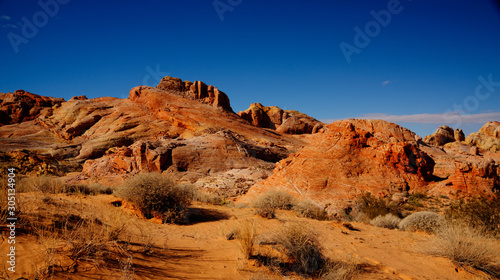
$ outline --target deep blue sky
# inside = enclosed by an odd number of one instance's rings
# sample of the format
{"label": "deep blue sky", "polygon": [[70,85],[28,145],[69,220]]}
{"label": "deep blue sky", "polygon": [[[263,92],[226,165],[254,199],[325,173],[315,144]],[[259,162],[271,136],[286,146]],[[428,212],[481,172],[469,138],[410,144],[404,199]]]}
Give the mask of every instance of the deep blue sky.
{"label": "deep blue sky", "polygon": [[[77,95],[86,95],[90,98],[105,96],[126,97],[131,88],[141,84],[156,85],[159,80],[151,72],[157,69],[161,75],[169,75],[192,81],[199,80],[217,87],[228,94],[234,111],[244,110],[253,102],[298,110],[325,121],[355,117],[379,117],[396,122],[424,136],[433,132],[439,125],[446,124],[463,128],[466,133],[475,132],[486,120],[500,120],[500,10],[493,0],[459,1],[401,0],[389,23],[373,36],[369,44],[359,49],[360,53],[351,54],[349,64],[339,46],[343,42],[354,46],[355,26],[363,30],[374,19],[371,13],[386,10],[394,0],[336,1],[329,0],[299,1],[215,0],[219,3],[237,4],[221,18],[214,7],[214,1],[127,1],[72,1],[59,7],[59,11],[44,24],[43,8],[36,1],[18,0],[0,0],[0,92],[10,92],[20,88],[41,95],[68,98]],[[34,15],[40,26],[34,36],[19,44],[17,54],[11,43],[12,34],[22,37],[23,16],[33,24]],[[479,97],[474,95],[481,76],[498,84],[480,88]],[[461,114],[445,117],[444,113],[458,110],[457,105],[463,107]]]}

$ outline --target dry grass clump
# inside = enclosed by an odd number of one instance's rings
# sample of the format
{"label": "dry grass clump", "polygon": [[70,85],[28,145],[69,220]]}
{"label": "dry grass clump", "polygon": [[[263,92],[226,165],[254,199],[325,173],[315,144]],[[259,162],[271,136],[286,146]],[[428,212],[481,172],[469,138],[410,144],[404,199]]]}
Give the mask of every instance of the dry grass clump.
{"label": "dry grass clump", "polygon": [[193,188],[193,200],[196,201],[214,205],[225,206],[230,205],[232,202],[225,199],[225,198],[218,195],[217,194],[209,193],[199,190]]}
{"label": "dry grass clump", "polygon": [[377,198],[368,192],[357,198],[354,207],[352,214],[357,215],[360,213],[364,213],[364,216],[369,220],[376,218],[378,216],[389,214],[392,214],[396,216],[401,216],[401,209],[396,202],[391,202],[386,199],[381,197]]}
{"label": "dry grass clump", "polygon": [[123,255],[129,255],[126,242],[122,238],[127,228],[129,220],[122,211],[110,207],[83,204],[75,205],[62,200],[48,200],[37,197],[31,203],[38,202],[36,208],[28,209],[29,211],[22,214],[22,224],[27,233],[37,237],[38,248],[36,256],[33,260],[33,279],[49,279],[56,274],[69,276],[74,272],[84,269],[99,268],[105,265],[108,260],[116,259]]}
{"label": "dry grass clump", "polygon": [[305,200],[300,202],[293,206],[293,210],[298,216],[315,219],[318,220],[327,220],[330,218],[329,217],[326,211],[322,208],[311,201],[309,200]]}
{"label": "dry grass clump", "polygon": [[352,279],[360,273],[361,269],[358,263],[358,260],[352,256],[347,256],[336,261],[329,260],[321,274],[320,280],[348,280]]}
{"label": "dry grass clump", "polygon": [[135,279],[135,270],[133,266],[133,255],[132,257],[131,255],[126,258],[120,261],[120,267],[121,275],[121,279],[126,280],[131,280]]}
{"label": "dry grass clump", "polygon": [[60,178],[53,176],[43,175],[45,176],[31,177],[26,177],[21,179],[17,185],[18,192],[34,192],[38,191],[46,194],[69,193],[84,195],[113,194],[113,188],[98,183],[86,185],[87,184],[66,185]]}
{"label": "dry grass clump", "polygon": [[492,197],[474,197],[466,201],[462,200],[456,202],[452,204],[445,214],[449,220],[457,220],[484,231],[500,237],[500,196],[496,196]]}
{"label": "dry grass clump", "polygon": [[241,222],[236,230],[235,236],[239,242],[240,251],[245,259],[250,259],[251,256],[252,258],[255,241],[257,236],[256,231],[256,226],[255,221],[246,220]]}
{"label": "dry grass clump", "polygon": [[417,212],[410,215],[403,219],[399,224],[399,229],[405,231],[422,231],[428,233],[434,233],[446,224],[444,217],[436,213],[432,212],[425,211],[423,212]]}
{"label": "dry grass clump", "polygon": [[288,210],[292,208],[295,204],[295,200],[293,196],[283,191],[270,190],[259,197],[252,203],[252,207],[256,209],[256,214],[266,218],[274,218],[276,210],[279,209]]}
{"label": "dry grass clump", "polygon": [[374,225],[374,226],[392,229],[398,228],[400,221],[401,223],[401,218],[389,213],[390,214],[382,215],[378,216],[370,221],[370,224]]}
{"label": "dry grass clump", "polygon": [[124,198],[135,204],[147,218],[158,217],[162,217],[163,222],[182,223],[187,222],[187,207],[190,203],[192,198],[192,189],[181,185],[180,186],[170,179],[158,173],[141,173],[124,182],[124,184],[117,189],[116,195]]}
{"label": "dry grass clump", "polygon": [[315,234],[305,228],[305,227],[298,224],[289,224],[280,232],[276,239],[277,244],[274,246],[280,253],[288,258],[289,263],[297,268],[301,272],[310,275],[317,275],[324,267],[326,260],[321,250],[319,243]]}
{"label": "dry grass clump", "polygon": [[450,223],[437,231],[437,237],[431,247],[430,252],[437,255],[447,257],[456,263],[462,265],[467,265],[485,272],[496,278],[500,277],[500,245],[498,240],[490,237],[481,230],[459,223]]}
{"label": "dry grass clump", "polygon": [[39,176],[37,177],[26,177],[20,180],[16,187],[19,192],[26,192],[39,191],[43,193],[48,193],[52,194],[61,193],[66,193],[66,187],[60,178],[53,176]]}
{"label": "dry grass clump", "polygon": [[112,187],[103,185],[99,183],[95,183],[97,184],[93,184],[85,185],[86,184],[69,185],[65,187],[65,192],[68,193],[72,193],[84,195],[91,195],[108,194],[112,194],[114,190],[113,189]]}

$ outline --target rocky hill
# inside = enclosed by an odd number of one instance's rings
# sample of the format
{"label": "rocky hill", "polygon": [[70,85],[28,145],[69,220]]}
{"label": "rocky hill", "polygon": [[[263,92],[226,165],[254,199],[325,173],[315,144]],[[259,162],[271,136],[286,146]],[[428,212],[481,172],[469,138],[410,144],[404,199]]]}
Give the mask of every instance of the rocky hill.
{"label": "rocky hill", "polygon": [[191,183],[225,196],[248,202],[261,193],[269,189],[279,188],[298,196],[307,197],[334,210],[346,206],[358,195],[367,191],[380,196],[404,196],[414,192],[428,192],[451,196],[491,193],[499,188],[500,122],[487,123],[481,130],[466,137],[462,131],[445,126],[423,140],[412,132],[395,124],[379,120],[343,120],[326,125],[302,113],[254,103],[245,111],[234,113],[227,95],[215,87],[199,81],[191,82],[166,76],[156,87],[139,86],[132,89],[126,99],[106,97],[91,99],[79,95],[67,101],[59,98],[44,97],[23,91],[0,94],[0,156],[3,166],[16,165],[22,174],[35,175],[51,174],[62,176],[70,183],[99,181],[106,184],[119,184],[123,179],[140,172],[165,172],[178,180]]}

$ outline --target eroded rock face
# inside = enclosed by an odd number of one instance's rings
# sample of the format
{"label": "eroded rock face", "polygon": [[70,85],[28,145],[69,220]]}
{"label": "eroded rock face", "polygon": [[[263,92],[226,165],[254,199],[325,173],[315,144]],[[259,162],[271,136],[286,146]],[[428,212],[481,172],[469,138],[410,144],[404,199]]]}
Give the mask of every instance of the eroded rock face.
{"label": "eroded rock face", "polygon": [[252,124],[258,127],[274,129],[278,132],[288,134],[307,134],[316,133],[321,130],[323,124],[317,120],[300,112],[289,110],[283,110],[275,106],[264,106],[259,103],[253,103],[247,110],[238,112],[238,115]]}
{"label": "eroded rock face", "polygon": [[476,146],[480,149],[493,152],[497,152],[500,151],[500,122],[494,121],[496,122],[489,122],[484,125],[477,133],[472,133],[466,137],[465,142],[470,145]]}
{"label": "eroded rock face", "polygon": [[[113,184],[139,172],[166,172],[180,181],[193,183],[221,194],[240,195],[246,192],[250,186],[271,174],[276,162],[286,157],[304,144],[303,140],[274,133],[251,125],[231,111],[219,108],[230,102],[214,87],[198,82],[192,83],[173,78],[163,89],[142,86],[131,89],[128,99],[106,97],[91,99],[79,96],[51,107],[45,113],[36,115],[32,120],[22,119],[20,123],[8,124],[0,127],[0,153],[7,153],[0,160],[17,164],[22,174],[56,174],[61,175],[83,169],[80,174],[71,174],[68,182],[77,183],[90,180]],[[193,88],[193,90],[176,91],[185,88]],[[22,161],[33,162],[26,166]],[[19,106],[19,100],[12,106]]]}
{"label": "eroded rock face", "polygon": [[169,77],[171,76],[165,76],[156,87],[159,89],[174,92],[179,94],[187,98],[191,98],[210,105],[221,108],[229,112],[233,112],[230,103],[228,96],[223,92],[211,85],[208,86],[204,83],[200,81],[196,81],[193,83],[189,81],[183,81],[179,78]]}
{"label": "eroded rock face", "polygon": [[272,188],[279,188],[304,198],[306,197],[323,204],[341,205],[363,192],[369,191],[374,194],[383,195],[398,191],[420,190],[432,179],[434,162],[427,154],[420,149],[417,141],[418,137],[410,131],[394,124],[379,120],[346,120],[335,122],[325,127],[325,132],[317,135],[308,145],[277,164],[272,176],[252,187],[245,198],[250,200],[261,193]]}
{"label": "eroded rock face", "polygon": [[431,194],[458,197],[477,195],[489,195],[498,190],[500,185],[498,164],[500,161],[500,155],[486,151],[484,154],[479,154],[475,146],[472,147],[464,143],[455,142],[446,144],[443,148],[432,146],[422,147],[422,150],[432,157],[436,163],[434,170],[435,181],[429,184],[428,189]]}
{"label": "eroded rock face", "polygon": [[49,115],[54,106],[55,107],[59,106],[65,99],[41,96],[21,90],[18,90],[13,93],[0,93],[0,126],[3,125],[19,123],[35,119],[38,115]]}
{"label": "eroded rock face", "polygon": [[[231,180],[246,186],[238,191],[234,190],[234,195],[246,192],[251,182],[255,183],[270,175],[276,162],[288,156],[288,152],[285,148],[275,146],[263,147],[249,141],[242,136],[227,130],[222,130],[214,133],[210,133],[187,139],[140,140],[127,147],[120,147],[109,149],[103,157],[93,160],[87,160],[83,167],[82,177],[91,179],[114,176],[118,174],[127,175],[143,172],[165,172],[179,180],[192,183],[196,183],[204,187],[211,187],[216,193],[218,187],[224,187],[231,193],[230,187],[223,180]],[[228,178],[227,174],[246,176],[253,175],[249,177],[236,177]],[[232,172],[236,170],[244,170],[248,172]]]}

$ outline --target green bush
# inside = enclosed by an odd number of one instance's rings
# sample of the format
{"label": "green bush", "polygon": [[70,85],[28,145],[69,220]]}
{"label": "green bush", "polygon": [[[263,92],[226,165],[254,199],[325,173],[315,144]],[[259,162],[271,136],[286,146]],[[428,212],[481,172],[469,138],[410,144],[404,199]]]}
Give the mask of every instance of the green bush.
{"label": "green bush", "polygon": [[293,206],[293,210],[298,216],[315,219],[320,220],[325,220],[329,219],[327,212],[325,210],[309,200],[304,200]]}
{"label": "green bush", "polygon": [[399,228],[398,227],[399,223],[402,222],[400,218],[392,214],[387,214],[383,216],[378,216],[370,221],[371,224],[375,226],[380,227],[391,229]]}
{"label": "green bush", "polygon": [[429,212],[425,211],[426,212],[417,212],[410,215],[403,219],[399,224],[399,229],[406,231],[423,231],[429,233],[433,233],[440,229],[440,228],[446,224],[444,217],[438,214],[433,212]]}
{"label": "green bush", "polygon": [[448,210],[444,213],[447,219],[461,221],[470,225],[473,227],[483,230],[497,236],[500,236],[500,196],[495,196],[493,197],[474,197],[468,200],[461,200],[452,204]]}
{"label": "green bush", "polygon": [[170,179],[158,173],[141,173],[124,182],[116,192],[117,196],[123,197],[136,205],[147,218],[151,218],[155,216],[161,216],[164,222],[182,223],[187,221],[187,207],[190,203],[193,195],[191,188],[184,186],[180,186]]}

